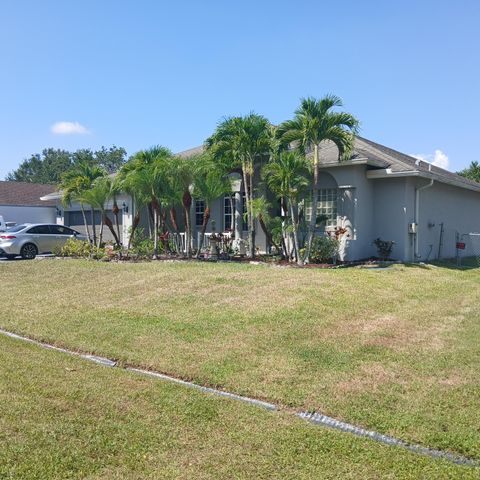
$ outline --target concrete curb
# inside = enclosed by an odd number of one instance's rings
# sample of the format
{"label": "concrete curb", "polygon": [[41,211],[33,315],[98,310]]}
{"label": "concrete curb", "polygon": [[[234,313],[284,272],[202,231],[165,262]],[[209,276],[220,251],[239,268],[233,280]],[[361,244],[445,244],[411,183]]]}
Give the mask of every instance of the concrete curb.
{"label": "concrete curb", "polygon": [[[473,467],[480,467],[480,462],[455,454],[409,443],[399,439],[344,422],[317,412],[293,412],[292,414],[312,424],[332,428],[343,432],[370,439],[383,444],[402,448],[417,454],[445,460],[461,465]],[[221,390],[204,386],[168,375],[157,372],[127,366],[118,368],[122,370],[174,383],[210,394],[223,397],[242,402],[271,411],[277,411],[281,409],[279,405]],[[0,334],[18,340],[30,343],[43,348],[56,351],[81,358],[94,363],[112,368],[118,366],[117,362],[108,358],[74,351],[59,347],[32,339],[0,328]]]}

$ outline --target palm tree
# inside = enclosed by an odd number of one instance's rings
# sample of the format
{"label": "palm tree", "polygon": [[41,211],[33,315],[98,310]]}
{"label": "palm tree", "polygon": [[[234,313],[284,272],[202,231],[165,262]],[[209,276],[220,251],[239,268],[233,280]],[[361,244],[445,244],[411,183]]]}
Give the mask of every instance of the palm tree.
{"label": "palm tree", "polygon": [[91,188],[83,194],[83,198],[91,205],[100,211],[101,215],[101,223],[97,246],[99,249],[101,245],[103,237],[103,229],[104,225],[107,225],[118,247],[120,244],[120,239],[113,227],[112,221],[108,218],[106,210],[106,205],[110,199],[112,199],[114,192],[112,185],[113,183],[111,177],[106,176],[104,177],[100,177],[95,180]]}
{"label": "palm tree", "polygon": [[228,178],[225,171],[217,165],[207,153],[198,158],[195,167],[195,177],[193,191],[194,198],[205,201],[205,205],[200,240],[195,258],[199,258],[203,246],[205,233],[210,217],[211,205],[214,200],[231,193],[232,189],[231,182]]}
{"label": "palm tree", "polygon": [[118,184],[124,192],[128,193],[132,197],[135,208],[135,214],[133,220],[127,247],[127,255],[132,243],[133,238],[140,221],[140,212],[142,208],[147,205],[151,198],[150,194],[148,174],[144,168],[139,168],[138,164],[132,156],[127,163],[123,165],[118,174],[117,179]]}
{"label": "palm tree", "polygon": [[206,142],[207,149],[212,155],[214,159],[234,168],[241,168],[242,172],[246,202],[248,234],[249,256],[253,258],[255,254],[255,223],[253,215],[252,202],[255,196],[253,185],[253,179],[255,171],[255,164],[270,155],[273,135],[273,128],[269,121],[263,116],[252,113],[242,117],[228,117],[219,123],[214,133]]}
{"label": "palm tree", "polygon": [[297,207],[299,198],[308,185],[308,164],[305,157],[298,152],[283,152],[272,161],[265,165],[262,174],[270,190],[279,197],[287,200],[292,227],[295,251],[298,265],[303,265],[303,261],[300,254],[298,236],[298,220],[295,212]]}
{"label": "palm tree", "polygon": [[168,182],[170,170],[170,164],[173,158],[173,154],[169,149],[159,146],[150,148],[146,153],[148,161],[148,170],[151,176],[151,203],[154,216],[154,253],[153,258],[156,259],[158,254],[159,220],[161,223],[162,233],[165,233],[165,229],[164,210],[162,210],[162,201],[167,194]]}
{"label": "palm tree", "polygon": [[115,226],[117,237],[119,240],[119,246],[121,246],[121,238],[119,217],[120,209],[118,205],[117,197],[121,192],[121,187],[117,174],[114,178],[111,185],[112,203],[113,203],[112,208],[112,212],[114,216],[115,222]]}
{"label": "palm tree", "polygon": [[355,135],[358,129],[359,121],[350,113],[332,111],[333,108],[343,106],[341,99],[333,95],[327,95],[319,100],[310,97],[301,99],[300,107],[295,112],[295,117],[291,120],[286,121],[277,127],[276,134],[281,141],[283,145],[293,145],[300,153],[304,154],[313,149],[313,179],[311,207],[312,211],[308,229],[307,247],[304,261],[308,262],[312,243],[317,223],[317,210],[319,186],[319,149],[322,142],[332,141],[337,147],[339,152],[339,161],[350,158],[353,147]]}
{"label": "palm tree", "polygon": [[158,257],[158,240],[159,220],[161,217],[161,206],[160,202],[163,192],[163,186],[166,181],[166,169],[165,165],[172,159],[173,155],[167,148],[160,146],[154,146],[149,149],[138,152],[123,166],[120,172],[118,181],[121,188],[132,196],[135,202],[136,210],[134,219],[132,223],[132,229],[127,248],[127,251],[130,248],[133,237],[140,221],[140,212],[142,207],[149,205],[153,213],[154,219],[154,226],[153,230],[154,240],[154,258]]}
{"label": "palm tree", "polygon": [[272,219],[269,212],[271,208],[271,206],[263,195],[252,200],[252,214],[254,219],[258,221],[261,228],[266,238],[268,246],[274,246],[277,251],[280,251],[280,247],[274,240],[271,230],[268,225],[272,222]]}
{"label": "palm tree", "polygon": [[93,243],[96,244],[96,232],[95,223],[94,206],[89,203],[85,195],[93,186],[96,179],[106,176],[106,171],[100,167],[92,165],[85,161],[81,161],[72,169],[67,171],[62,177],[60,188],[63,192],[62,201],[64,205],[71,204],[72,201],[78,201],[81,209],[88,239],[92,240],[89,230],[84,208],[85,203],[90,205],[92,227],[93,233]]}
{"label": "palm tree", "polygon": [[199,155],[194,155],[189,157],[184,157],[176,156],[171,160],[169,173],[171,198],[173,197],[172,204],[182,204],[184,217],[185,235],[185,248],[187,257],[191,257],[192,233],[190,217],[190,213],[192,202],[192,196],[191,192],[194,181],[195,173],[195,166],[198,161]]}

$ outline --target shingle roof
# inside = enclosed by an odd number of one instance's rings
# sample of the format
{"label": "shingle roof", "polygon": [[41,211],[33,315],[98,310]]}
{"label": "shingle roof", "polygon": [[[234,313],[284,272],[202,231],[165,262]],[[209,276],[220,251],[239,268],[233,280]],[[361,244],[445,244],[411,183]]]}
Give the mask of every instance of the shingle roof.
{"label": "shingle roof", "polygon": [[380,160],[386,165],[384,168],[389,168],[393,172],[409,172],[413,171],[423,173],[427,173],[436,177],[441,181],[458,183],[463,184],[466,188],[471,187],[480,188],[480,183],[468,179],[462,176],[413,157],[384,146],[366,139],[358,137],[355,143],[355,150],[369,158]]}
{"label": "shingle roof", "polygon": [[40,206],[55,206],[55,201],[43,201],[39,199],[41,197],[55,191],[56,185],[41,184],[25,182],[4,181],[0,181],[0,205]]}
{"label": "shingle roof", "polygon": [[204,147],[202,146],[198,146],[178,153],[177,155],[181,157],[186,158],[190,156],[203,153],[204,149]]}
{"label": "shingle roof", "polygon": [[[449,183],[453,182],[457,185],[480,190],[480,183],[473,181],[454,173],[415,158],[395,150],[361,137],[357,136],[354,145],[354,150],[351,157],[352,161],[363,159],[370,165],[378,168],[389,169],[393,173],[411,172],[413,174],[433,176],[439,181],[443,181]],[[334,164],[338,164],[338,151],[336,146],[331,142],[321,143],[320,150],[321,163],[326,166]],[[179,153],[180,156],[186,157],[203,151],[203,147],[199,146]]]}

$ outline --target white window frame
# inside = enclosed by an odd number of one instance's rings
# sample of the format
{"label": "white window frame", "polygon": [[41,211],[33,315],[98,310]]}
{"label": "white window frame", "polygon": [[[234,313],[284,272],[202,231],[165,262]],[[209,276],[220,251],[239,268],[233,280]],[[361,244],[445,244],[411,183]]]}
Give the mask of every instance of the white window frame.
{"label": "white window frame", "polygon": [[[317,216],[321,215],[325,215],[328,217],[325,223],[326,228],[334,228],[337,226],[338,218],[338,188],[327,188],[325,189],[320,189],[318,193],[317,212]],[[311,216],[311,199],[305,199],[305,217],[307,222],[310,222]]]}
{"label": "white window frame", "polygon": [[205,211],[205,204],[204,200],[195,200],[195,226],[200,228],[203,224],[204,215]]}

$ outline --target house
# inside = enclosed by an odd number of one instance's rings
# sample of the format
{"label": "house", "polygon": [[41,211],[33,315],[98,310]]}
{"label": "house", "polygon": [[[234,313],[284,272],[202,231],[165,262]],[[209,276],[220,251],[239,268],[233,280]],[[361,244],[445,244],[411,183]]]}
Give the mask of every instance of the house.
{"label": "house", "polygon": [[[457,237],[472,232],[480,232],[480,184],[448,171],[361,137],[356,137],[351,159],[339,163],[337,147],[333,144],[323,143],[320,149],[321,164],[319,181],[320,193],[318,213],[327,216],[325,230],[332,231],[338,226],[348,230],[342,241],[341,255],[344,260],[356,260],[378,255],[373,241],[378,238],[395,242],[391,257],[405,261],[421,261],[455,257]],[[211,217],[215,222],[217,231],[224,229],[230,224],[231,210],[228,198],[217,200],[212,207]],[[246,238],[245,226],[242,220],[244,210],[241,186],[236,193],[236,224],[237,236],[243,229],[242,236]],[[194,202],[194,219],[197,229],[201,224],[203,209],[202,202]],[[266,249],[266,239],[261,229],[257,227],[256,242],[262,252]],[[185,156],[201,152],[202,146],[180,153]],[[310,212],[306,209],[307,217]]]}
{"label": "house", "polygon": [[5,222],[26,223],[56,223],[57,215],[56,201],[41,201],[40,198],[54,191],[55,185],[49,185],[25,182],[4,181],[0,181],[0,216],[2,216]]}
{"label": "house", "polygon": [[[405,261],[424,261],[439,258],[453,258],[456,254],[457,236],[480,231],[480,184],[435,166],[366,139],[357,136],[351,158],[342,162],[338,162],[338,152],[334,144],[323,144],[320,150],[321,166],[319,182],[320,192],[318,212],[326,217],[325,231],[332,231],[337,227],[343,227],[348,232],[342,237],[340,257],[345,260],[358,260],[378,255],[373,241],[378,238],[395,242],[391,257]],[[233,172],[234,185],[233,202],[230,196],[217,199],[213,204],[207,233],[234,230],[236,238],[247,238],[246,225],[244,219],[245,205],[241,174]],[[119,220],[122,242],[126,245],[136,208],[130,196],[123,194],[117,200],[120,210]],[[83,222],[79,204],[64,208],[59,204],[59,194],[43,196],[47,200],[56,199],[59,216],[56,221],[83,231]],[[193,200],[190,223],[193,227],[193,243],[198,244],[205,206],[203,202]],[[260,181],[261,165],[257,165],[255,179],[257,189],[268,197],[275,210],[274,214],[280,214],[280,204],[265,190]],[[267,239],[258,224],[256,230],[256,244],[260,252],[268,251]],[[148,212],[143,212],[140,227],[147,232],[151,227]],[[204,147],[197,147],[178,154],[185,157],[201,152]],[[307,219],[311,211],[305,208]]]}

